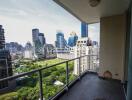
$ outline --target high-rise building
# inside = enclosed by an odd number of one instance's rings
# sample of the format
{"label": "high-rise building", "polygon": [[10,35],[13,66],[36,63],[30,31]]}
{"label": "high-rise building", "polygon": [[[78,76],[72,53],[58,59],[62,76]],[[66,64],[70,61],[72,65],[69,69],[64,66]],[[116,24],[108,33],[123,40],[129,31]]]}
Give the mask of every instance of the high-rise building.
{"label": "high-rise building", "polygon": [[27,50],[31,50],[32,48],[32,44],[29,42],[27,42],[25,46],[26,51]]}
{"label": "high-rise building", "polygon": [[0,25],[0,49],[6,48],[5,47],[5,41],[4,32],[4,28],[3,30],[2,25]]}
{"label": "high-rise building", "polygon": [[32,35],[33,43],[38,40],[39,36],[39,29],[35,28],[37,29],[32,29]]}
{"label": "high-rise building", "polygon": [[6,43],[5,48],[6,46],[6,50],[9,50],[12,55],[12,53],[23,52],[24,49],[22,45],[16,42],[9,42],[11,43]]}
{"label": "high-rise building", "polygon": [[46,40],[43,33],[39,33],[39,39],[42,45],[46,44]]}
{"label": "high-rise building", "polygon": [[33,29],[32,32],[33,45],[34,49],[34,55],[36,55],[38,59],[44,58],[44,45],[46,44],[46,40],[44,36],[44,34],[39,32],[39,29]]}
{"label": "high-rise building", "polygon": [[55,48],[52,44],[47,44],[44,46],[45,56],[46,59],[56,58],[57,56]]}
{"label": "high-rise building", "polygon": [[68,40],[68,45],[71,47],[75,46],[78,39],[78,37],[75,32],[71,32],[73,33],[70,33],[70,36]]}
{"label": "high-rise building", "polygon": [[[89,38],[82,38],[78,40],[75,49],[74,47],[75,52],[74,50],[75,56],[75,58],[82,56],[89,55],[97,55],[98,54],[97,50],[98,52],[98,48],[94,48],[92,45],[88,45],[91,44],[88,42],[90,42]],[[89,57],[84,57],[80,59],[80,62],[77,60],[74,61],[74,74],[78,75],[79,73],[80,71],[80,73],[85,71],[88,70],[94,70],[92,71],[97,70],[94,68],[97,68],[93,65],[96,65],[93,63],[97,60],[97,56],[87,56]]]}
{"label": "high-rise building", "polygon": [[83,38],[84,37],[88,37],[88,24],[84,22],[82,22],[81,25],[81,37]]}
{"label": "high-rise building", "polygon": [[9,42],[11,43],[6,43],[6,47],[5,45],[7,51],[8,49],[10,52],[10,53],[12,60],[19,59],[23,58],[24,48],[22,45],[16,42]]}
{"label": "high-rise building", "polygon": [[57,31],[56,38],[56,48],[65,48],[67,44],[65,38],[64,39],[64,34],[63,33],[59,31],[58,33]]}
{"label": "high-rise building", "polygon": [[25,46],[24,54],[24,58],[30,59],[34,59],[33,50],[33,48],[30,42],[27,42]]}
{"label": "high-rise building", "polygon": [[[13,75],[12,67],[11,58],[9,50],[6,50],[5,47],[5,43],[4,32],[4,28],[3,30],[2,25],[0,25],[0,79],[8,77]],[[14,87],[15,87],[15,81],[14,80],[10,80],[8,81],[4,81],[0,83],[0,93],[3,92],[7,91]]]}

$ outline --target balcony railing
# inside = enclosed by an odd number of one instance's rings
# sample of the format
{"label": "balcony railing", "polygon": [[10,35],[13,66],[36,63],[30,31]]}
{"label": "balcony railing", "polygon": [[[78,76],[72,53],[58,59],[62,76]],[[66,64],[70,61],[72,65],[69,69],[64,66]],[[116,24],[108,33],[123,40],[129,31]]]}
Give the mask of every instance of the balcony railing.
{"label": "balcony railing", "polygon": [[[84,56],[79,57],[69,60],[68,60],[58,63],[45,67],[38,69],[37,69],[27,72],[12,76],[1,79],[0,78],[0,82],[5,81],[15,80],[15,79],[25,76],[31,75],[35,73],[37,73],[39,77],[39,92],[40,100],[44,100],[44,96],[43,93],[44,95],[43,86],[44,83],[42,79],[43,77],[42,73],[43,74],[42,70],[43,71],[48,70],[50,68],[54,67],[58,65],[65,64],[65,68],[66,74],[65,72],[66,76],[65,74],[66,78],[66,85],[64,85],[64,87],[55,95],[48,99],[51,100],[52,98],[52,100],[56,98],[58,96],[59,96],[62,91],[67,90],[68,90],[69,86],[73,83],[76,81],[74,80],[80,79],[80,78],[86,71],[91,70],[89,71],[94,70],[95,72],[95,66],[91,68],[90,66],[91,64],[89,63],[91,63],[89,60],[87,65],[90,67],[86,67],[88,68],[82,71],[80,67],[81,65],[80,66],[81,59],[87,57],[85,58],[95,57],[94,61],[95,60],[98,60],[98,56],[96,55],[86,55]],[[75,79],[70,82],[69,79],[69,62],[73,61],[77,60],[78,60],[79,64],[79,67],[78,71],[79,69],[79,73],[76,78],[77,79]]]}

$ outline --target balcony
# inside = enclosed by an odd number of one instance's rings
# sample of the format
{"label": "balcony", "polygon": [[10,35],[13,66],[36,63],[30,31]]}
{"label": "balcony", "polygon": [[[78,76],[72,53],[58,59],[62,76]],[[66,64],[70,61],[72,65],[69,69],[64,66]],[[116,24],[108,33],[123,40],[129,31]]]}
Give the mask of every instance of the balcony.
{"label": "balcony", "polygon": [[123,89],[122,85],[119,81],[115,80],[110,80],[99,78],[97,74],[95,73],[87,72],[81,79],[80,81],[76,82],[76,84],[72,87],[69,89],[69,91],[62,95],[59,99],[60,100],[125,100],[124,90]]}
{"label": "balcony", "polygon": [[[9,82],[13,80],[27,78],[34,78],[30,76],[33,75],[37,75],[38,77],[37,76],[39,90],[38,91],[33,89],[30,91],[34,91],[34,93],[39,94],[37,98],[35,99],[46,100],[44,99],[49,100],[125,100],[125,96],[123,86],[120,81],[115,80],[111,79],[107,79],[99,78],[97,72],[96,74],[97,69],[96,68],[98,67],[88,67],[88,69],[82,70],[83,69],[79,68],[79,73],[72,79],[70,79],[71,74],[73,74],[73,69],[71,72],[70,66],[70,62],[73,61],[78,60],[78,61],[80,65],[80,61],[82,58],[99,57],[96,55],[85,55],[87,56],[83,56],[69,60],[65,61],[52,65],[38,69],[32,70],[33,71],[23,73],[18,75],[12,76],[6,78],[0,79],[0,82],[4,81],[8,81]],[[51,68],[58,67],[58,65],[62,65],[60,64],[65,64],[65,72],[61,74],[65,74],[65,80],[64,84],[56,88],[56,90],[52,88],[51,90],[50,90],[45,87],[44,86],[46,83],[45,79],[46,73],[45,72]],[[54,92],[52,91],[56,91],[56,93],[51,95],[50,96],[50,92]],[[33,80],[31,81],[33,85],[35,82],[35,78],[33,82]],[[19,86],[17,87],[24,87],[24,85]],[[27,100],[31,100],[31,98],[27,98],[29,99],[24,99]],[[36,94],[31,94],[32,96]],[[54,71],[50,72],[53,73]],[[51,86],[55,84],[50,85]],[[90,65],[92,64],[87,64]],[[58,77],[60,76],[55,76]],[[27,87],[30,88],[32,87]],[[48,96],[46,95],[49,94]],[[25,92],[27,92],[26,90]],[[33,98],[32,100],[34,100]]]}

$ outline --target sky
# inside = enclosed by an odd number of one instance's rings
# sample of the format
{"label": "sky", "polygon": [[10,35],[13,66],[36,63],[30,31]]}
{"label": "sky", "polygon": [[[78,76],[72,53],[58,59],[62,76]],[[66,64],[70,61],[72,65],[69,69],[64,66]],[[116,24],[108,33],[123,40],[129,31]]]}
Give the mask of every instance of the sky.
{"label": "sky", "polygon": [[[73,16],[68,12],[61,7],[52,0],[0,0],[0,24],[4,26],[3,27],[5,30],[5,34],[6,42],[17,42],[23,45],[29,41],[32,42],[32,29],[34,28],[38,28],[42,34],[43,32],[46,38],[46,42],[49,43],[54,44],[54,42],[56,39],[56,33],[58,30],[63,32],[65,36],[66,41],[72,31],[76,32],[79,37],[80,37],[81,29],[80,27],[81,23],[78,19]],[[95,24],[89,25],[89,37],[93,40],[99,41],[99,23]]]}

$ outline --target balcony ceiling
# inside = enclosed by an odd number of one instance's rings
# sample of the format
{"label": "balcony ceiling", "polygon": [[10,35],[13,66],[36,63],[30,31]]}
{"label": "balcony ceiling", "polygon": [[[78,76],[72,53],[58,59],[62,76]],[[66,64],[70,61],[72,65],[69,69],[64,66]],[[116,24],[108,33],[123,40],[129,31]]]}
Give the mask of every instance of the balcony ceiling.
{"label": "balcony ceiling", "polygon": [[124,13],[128,8],[130,1],[131,0],[101,0],[101,2],[95,7],[91,7],[89,3],[89,0],[53,0],[56,2],[65,9],[76,17],[80,20],[87,23],[92,23],[99,22],[100,20],[100,18],[114,15],[118,15]]}

